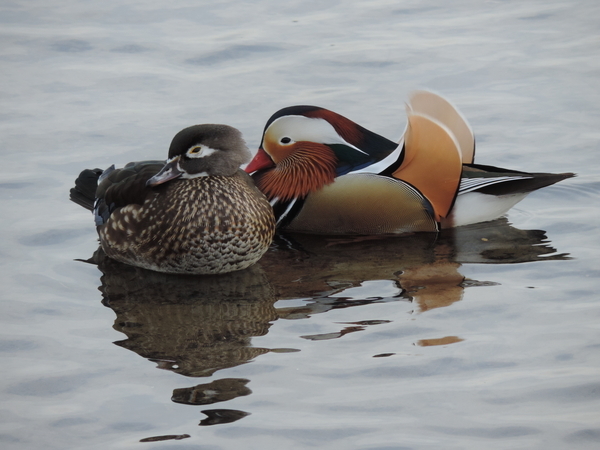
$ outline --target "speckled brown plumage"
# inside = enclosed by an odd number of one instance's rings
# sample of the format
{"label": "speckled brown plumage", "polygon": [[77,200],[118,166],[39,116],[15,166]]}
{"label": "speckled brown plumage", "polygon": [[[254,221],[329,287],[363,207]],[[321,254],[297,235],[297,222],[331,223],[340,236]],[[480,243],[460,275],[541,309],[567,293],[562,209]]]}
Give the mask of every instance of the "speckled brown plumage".
{"label": "speckled brown plumage", "polygon": [[239,132],[233,128],[221,125],[200,125],[183,130],[174,138],[166,165],[158,161],[131,163],[121,169],[110,168],[98,178],[99,171],[83,171],[71,192],[71,200],[92,210],[93,199],[89,199],[89,183],[96,183],[94,211],[98,233],[103,250],[111,258],[132,265],[160,272],[192,274],[218,274],[244,269],[257,262],[269,247],[275,232],[275,222],[271,206],[247,174],[238,168],[247,150]]}
{"label": "speckled brown plumage", "polygon": [[274,231],[274,222],[270,206],[262,194],[248,183],[245,174],[240,171],[231,177],[218,176],[210,177],[200,177],[189,180],[173,180],[163,188],[149,194],[142,205],[131,204],[114,211],[109,220],[98,228],[101,244],[108,257],[133,265],[162,272],[214,274],[244,269],[255,263],[270,245]]}

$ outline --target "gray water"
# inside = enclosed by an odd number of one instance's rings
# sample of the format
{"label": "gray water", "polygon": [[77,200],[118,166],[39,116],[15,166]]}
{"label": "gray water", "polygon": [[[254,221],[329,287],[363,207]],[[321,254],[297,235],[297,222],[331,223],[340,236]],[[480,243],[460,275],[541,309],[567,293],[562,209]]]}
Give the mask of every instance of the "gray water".
{"label": "gray water", "polygon": [[[600,300],[598,151],[600,139],[600,5],[595,1],[247,1],[37,1],[0,4],[1,199],[0,447],[8,449],[305,449],[597,449],[600,443]],[[178,130],[195,123],[226,123],[241,129],[251,149],[257,148],[265,121],[279,108],[299,103],[328,107],[391,139],[399,138],[405,125],[404,104],[411,90],[432,88],[459,106],[476,131],[478,162],[528,171],[577,172],[579,176],[530,195],[503,219],[438,236],[351,240],[295,236],[274,245],[262,261],[249,271],[213,278],[185,278],[154,274],[96,258],[97,240],[91,215],[68,200],[68,191],[80,170],[143,159],[165,159],[171,138]]]}

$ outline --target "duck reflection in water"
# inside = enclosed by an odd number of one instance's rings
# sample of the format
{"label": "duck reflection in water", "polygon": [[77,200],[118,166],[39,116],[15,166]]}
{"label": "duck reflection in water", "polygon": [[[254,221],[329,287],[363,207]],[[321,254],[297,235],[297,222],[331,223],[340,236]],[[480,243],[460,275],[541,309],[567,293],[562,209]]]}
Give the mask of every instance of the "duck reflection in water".
{"label": "duck reflection in water", "polygon": [[[113,327],[128,337],[114,343],[157,363],[157,367],[189,377],[209,377],[219,370],[243,364],[271,350],[251,346],[251,337],[265,335],[272,321],[277,319],[274,293],[264,273],[258,266],[225,275],[201,276],[175,275],[149,271],[120,263],[107,258],[100,248],[92,259],[103,273],[101,290],[104,305],[111,308],[117,316]],[[222,379],[192,387],[175,389],[172,398],[174,402],[192,405],[206,405],[225,401],[250,394],[246,379]],[[248,413],[234,410],[207,410],[202,412],[209,417],[200,423],[206,425],[231,422],[242,418]]]}
{"label": "duck reflection in water", "polygon": [[[410,236],[345,238],[304,235],[281,235],[257,265],[245,270],[222,275],[198,276],[163,274],[125,265],[105,257],[99,250],[91,260],[101,269],[103,304],[116,312],[115,329],[128,337],[114,343],[156,363],[158,367],[189,377],[208,377],[220,370],[244,364],[268,352],[295,351],[291,349],[269,349],[252,346],[252,337],[266,335],[276,319],[299,319],[334,309],[358,306],[379,302],[405,301],[415,303],[415,311],[422,313],[435,308],[450,306],[461,299],[466,287],[496,284],[465,279],[458,270],[463,263],[502,264],[567,259],[567,255],[557,253],[541,230],[519,230],[509,225],[505,218],[494,222],[450,229],[439,234],[423,233]],[[251,393],[247,379],[226,378],[191,387],[174,389],[173,402],[193,405],[205,405],[228,401]],[[343,324],[339,332],[303,337],[312,340],[332,339],[389,321],[385,320],[369,320]],[[242,418],[248,413],[235,410],[203,410],[208,417],[201,424],[206,425],[231,422]],[[396,287],[394,295],[378,293],[376,288],[364,296],[370,282],[387,280]],[[309,299],[301,306],[275,308],[275,302],[290,299]],[[461,341],[459,337],[449,337],[428,340],[421,345],[443,345]],[[352,295],[354,288],[361,288],[362,296]]]}
{"label": "duck reflection in water", "polygon": [[[299,308],[277,308],[278,318],[298,318],[329,310],[376,302],[405,300],[415,303],[415,309],[419,312],[450,305],[460,300],[465,287],[492,285],[497,283],[466,279],[458,270],[462,264],[500,264],[569,259],[567,254],[558,254],[548,241],[545,232],[540,230],[520,230],[510,226],[505,217],[496,221],[446,230],[436,235],[429,233],[418,233],[411,236],[391,237],[376,236],[351,238],[327,237],[296,234],[290,237],[290,245],[301,250],[294,252],[273,248],[265,256],[260,263],[279,299],[309,298],[313,299]],[[363,286],[371,280],[390,280],[398,288],[393,296],[378,296],[376,291],[368,297],[360,298],[350,295],[351,289]],[[354,325],[368,325],[363,322]]]}

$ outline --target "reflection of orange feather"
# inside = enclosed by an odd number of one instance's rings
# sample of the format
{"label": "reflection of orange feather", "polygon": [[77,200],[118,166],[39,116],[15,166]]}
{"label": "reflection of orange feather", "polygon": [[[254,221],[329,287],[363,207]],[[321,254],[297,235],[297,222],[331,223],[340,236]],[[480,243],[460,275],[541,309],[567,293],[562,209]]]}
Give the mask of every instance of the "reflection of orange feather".
{"label": "reflection of orange feather", "polygon": [[275,168],[257,176],[255,180],[257,186],[270,200],[277,197],[283,202],[298,197],[302,197],[321,188],[335,180],[336,172],[337,158],[331,149],[325,145],[309,142],[299,142],[291,146],[292,150],[287,157],[279,162]]}

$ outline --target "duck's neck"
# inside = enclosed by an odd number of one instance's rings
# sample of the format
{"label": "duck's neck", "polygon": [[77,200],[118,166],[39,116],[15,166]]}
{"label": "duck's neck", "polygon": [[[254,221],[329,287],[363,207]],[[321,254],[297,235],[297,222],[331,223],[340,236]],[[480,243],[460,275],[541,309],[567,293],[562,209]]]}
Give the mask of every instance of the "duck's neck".
{"label": "duck's neck", "polygon": [[331,149],[325,145],[308,142],[299,142],[294,152],[280,162],[272,169],[256,177],[255,181],[257,186],[269,199],[278,198],[283,201],[304,197],[310,193],[318,190],[334,181],[336,173],[337,158]]}

